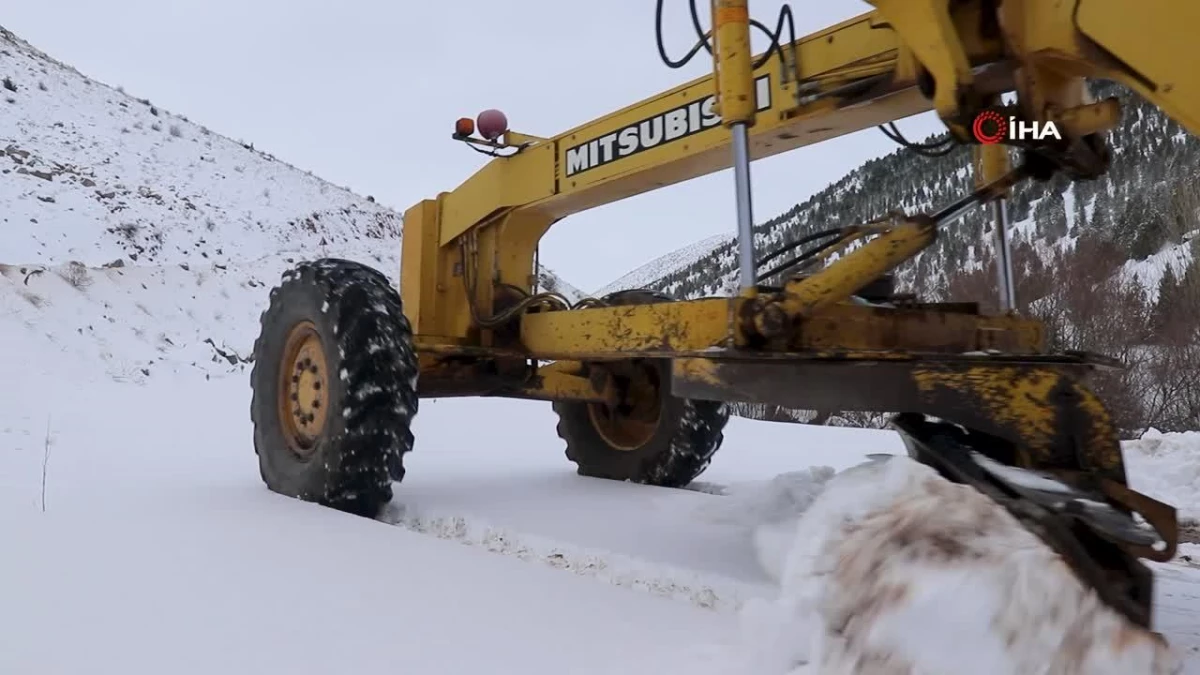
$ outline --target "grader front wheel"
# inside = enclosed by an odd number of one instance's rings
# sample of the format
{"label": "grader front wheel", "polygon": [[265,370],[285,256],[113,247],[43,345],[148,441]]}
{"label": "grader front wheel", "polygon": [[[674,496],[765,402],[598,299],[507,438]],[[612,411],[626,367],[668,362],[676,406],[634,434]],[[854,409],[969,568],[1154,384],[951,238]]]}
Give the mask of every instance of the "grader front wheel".
{"label": "grader front wheel", "polygon": [[311,321],[303,321],[293,326],[285,339],[279,372],[279,381],[276,396],[279,417],[285,441],[293,452],[301,458],[311,455],[326,426],[329,396],[329,375],[325,352],[320,333]]}
{"label": "grader front wheel", "polygon": [[270,305],[261,317],[261,333],[254,347],[251,415],[254,426],[254,442],[263,481],[274,492],[373,518],[392,497],[392,482],[404,478],[403,455],[414,446],[410,424],[418,409],[416,383],[418,368],[409,324],[404,316],[398,294],[382,274],[366,266],[346,260],[326,259],[302,263],[285,274],[282,282],[271,294]]}

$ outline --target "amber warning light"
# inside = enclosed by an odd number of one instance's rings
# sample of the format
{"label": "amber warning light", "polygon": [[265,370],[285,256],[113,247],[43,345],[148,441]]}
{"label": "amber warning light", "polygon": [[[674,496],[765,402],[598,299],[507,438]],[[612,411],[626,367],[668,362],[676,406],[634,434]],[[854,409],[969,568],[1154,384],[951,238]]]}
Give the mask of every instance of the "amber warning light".
{"label": "amber warning light", "polygon": [[475,122],[470,118],[464,117],[457,120],[455,124],[454,138],[459,140],[467,138],[473,135],[475,130]]}

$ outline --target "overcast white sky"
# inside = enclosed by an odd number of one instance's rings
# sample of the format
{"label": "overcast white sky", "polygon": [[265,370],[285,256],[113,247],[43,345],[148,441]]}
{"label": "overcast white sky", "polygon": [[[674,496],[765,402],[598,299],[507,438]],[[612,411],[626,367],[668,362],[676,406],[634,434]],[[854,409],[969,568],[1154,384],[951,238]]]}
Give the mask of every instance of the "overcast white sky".
{"label": "overcast white sky", "polygon": [[[487,159],[448,138],[455,119],[492,106],[506,111],[513,129],[547,137],[708,72],[712,60],[699,57],[685,69],[673,71],[660,62],[654,43],[654,0],[510,0],[506,2],[385,0],[145,0],[46,0],[7,3],[0,23],[31,43],[89,76],[156,103],[227,136],[248,141],[300,167],[398,209],[456,186]],[[587,292],[650,260],[696,240],[735,229],[732,172],[726,171],[576,215],[557,224],[543,240],[542,261]],[[869,158],[895,149],[877,130],[870,130],[753,164],[756,221],[761,222],[801,201]],[[798,33],[808,33],[871,9],[858,0],[794,3]],[[694,42],[684,0],[667,0],[667,49],[677,58]],[[942,126],[928,113],[900,124],[906,135],[919,140]],[[781,3],[777,0],[752,0],[752,15],[772,27]]]}

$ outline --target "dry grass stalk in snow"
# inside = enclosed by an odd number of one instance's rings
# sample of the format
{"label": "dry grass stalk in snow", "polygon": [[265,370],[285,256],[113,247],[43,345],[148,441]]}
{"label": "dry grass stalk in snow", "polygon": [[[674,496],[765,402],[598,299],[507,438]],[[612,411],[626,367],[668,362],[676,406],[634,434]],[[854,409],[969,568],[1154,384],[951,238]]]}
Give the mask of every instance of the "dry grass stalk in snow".
{"label": "dry grass stalk in snow", "polygon": [[48,467],[50,456],[51,441],[50,430],[50,420],[48,416],[46,434],[44,442],[41,480],[40,503],[42,512],[46,512],[46,490]]}

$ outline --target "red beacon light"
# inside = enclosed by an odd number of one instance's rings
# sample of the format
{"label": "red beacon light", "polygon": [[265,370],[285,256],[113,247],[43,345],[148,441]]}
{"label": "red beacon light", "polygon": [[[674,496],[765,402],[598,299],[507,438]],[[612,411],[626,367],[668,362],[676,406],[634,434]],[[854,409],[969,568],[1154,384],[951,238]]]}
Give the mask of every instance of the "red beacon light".
{"label": "red beacon light", "polygon": [[[507,117],[502,111],[495,109],[486,109],[473,120],[465,117],[456,120],[453,138],[458,141],[462,141],[478,152],[495,157],[509,157],[521,151],[538,139],[518,134],[509,130]],[[513,150],[511,154],[500,154],[497,150]]]}
{"label": "red beacon light", "polygon": [[489,141],[494,141],[508,131],[508,121],[506,115],[499,110],[493,109],[489,109],[480,113],[476,120],[475,125],[480,135],[485,139]]}

